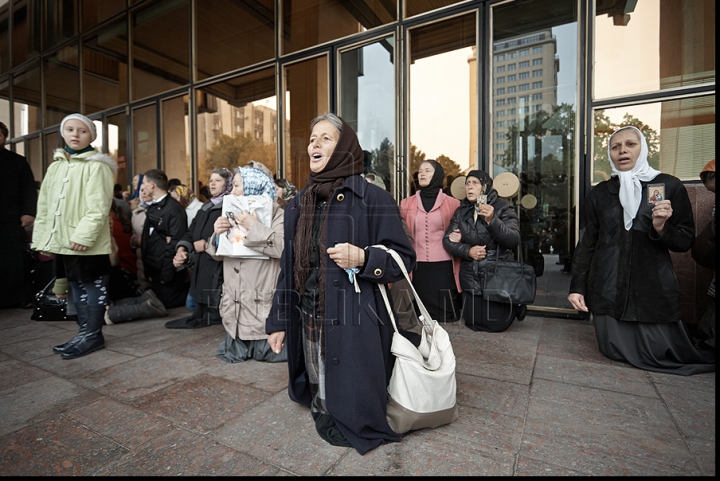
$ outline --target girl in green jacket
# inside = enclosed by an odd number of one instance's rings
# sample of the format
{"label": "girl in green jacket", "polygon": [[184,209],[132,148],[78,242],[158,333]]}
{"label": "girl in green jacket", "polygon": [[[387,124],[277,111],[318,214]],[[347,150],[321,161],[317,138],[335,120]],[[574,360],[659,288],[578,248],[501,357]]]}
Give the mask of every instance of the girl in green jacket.
{"label": "girl in green jacket", "polygon": [[32,249],[55,255],[56,278],[68,278],[76,306],[80,328],[78,334],[68,342],[54,347],[53,352],[62,354],[63,359],[77,358],[104,347],[103,329],[105,308],[109,299],[107,293],[107,280],[110,270],[111,235],[108,218],[113,194],[114,179],[118,166],[110,156],[98,152],[89,144],[96,139],[96,129],[92,120],[77,113],[66,116],[61,123],[60,132],[66,144],[65,148],[56,150],[40,188],[36,221],[34,228]]}

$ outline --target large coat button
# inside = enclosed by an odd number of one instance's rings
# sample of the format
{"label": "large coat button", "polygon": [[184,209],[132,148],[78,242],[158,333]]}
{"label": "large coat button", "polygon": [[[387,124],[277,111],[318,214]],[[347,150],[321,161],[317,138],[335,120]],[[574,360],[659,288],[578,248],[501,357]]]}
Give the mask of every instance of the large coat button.
{"label": "large coat button", "polygon": [[334,280],[333,282],[333,286],[337,287],[339,286],[339,282],[338,280]]}
{"label": "large coat button", "polygon": [[336,198],[337,198],[337,200],[341,202],[343,201],[345,197],[343,193],[339,193]]}
{"label": "large coat button", "polygon": [[379,268],[376,268],[374,271],[374,275],[376,275],[378,277],[382,276],[383,271]]}
{"label": "large coat button", "polygon": [[341,361],[337,358],[334,358],[332,361],[333,365],[338,365],[340,362]]}
{"label": "large coat button", "polygon": [[334,319],[333,318],[332,325],[336,326],[340,324],[340,323],[339,319]]}

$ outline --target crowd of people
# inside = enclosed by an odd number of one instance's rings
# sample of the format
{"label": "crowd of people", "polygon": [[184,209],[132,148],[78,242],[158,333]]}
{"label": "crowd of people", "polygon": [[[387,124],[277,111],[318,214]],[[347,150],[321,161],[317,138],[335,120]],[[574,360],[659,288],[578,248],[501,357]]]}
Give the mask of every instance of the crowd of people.
{"label": "crowd of people", "polygon": [[[118,191],[114,183],[116,162],[90,145],[97,135],[92,120],[74,113],[63,120],[59,129],[66,146],[56,150],[39,191],[17,190],[11,203],[12,239],[3,239],[8,251],[20,249],[23,227],[34,224],[31,249],[54,257],[57,296],[71,296],[77,311],[79,330],[71,340],[52,349],[66,359],[81,357],[104,347],[103,326],[136,320],[168,316],[168,309],[186,306],[190,315],[164,323],[167,329],[195,329],[222,324],[225,332],[215,357],[231,364],[250,360],[288,363],[290,399],[309,408],[318,434],[331,445],[352,447],[362,454],[384,443],[400,441],[406,433],[394,433],[386,419],[386,389],[395,361],[389,350],[394,332],[378,286],[403,282],[402,270],[380,244],[395,251],[412,277],[412,284],[433,318],[442,323],[460,322],[474,331],[501,332],[526,316],[527,306],[482,299],[483,273],[494,259],[513,259],[522,239],[515,205],[499,196],[487,171],[472,170],[466,174],[464,200],[448,196],[444,168],[434,159],[420,163],[413,194],[397,203],[379,176],[367,170],[366,156],[352,127],[334,113],[313,119],[307,151],[311,171],[302,190],[257,162],[212,170],[203,196],[157,168],[133,176],[131,192]],[[714,371],[714,279],[708,294],[712,299],[702,325],[703,350],[693,343],[681,321],[679,291],[669,252],[693,252],[700,264],[714,251],[714,217],[696,252],[693,214],[687,191],[679,179],[649,167],[647,142],[639,129],[625,126],[611,135],[608,150],[614,175],[593,188],[585,200],[581,236],[572,259],[572,280],[568,302],[580,312],[591,312],[601,354],[643,369],[685,375]],[[25,160],[2,148],[0,156],[21,185],[33,179]],[[265,199],[271,207],[264,221],[255,209],[228,210],[232,198]],[[244,246],[256,253],[252,256],[228,254],[221,246],[235,229],[242,230]],[[705,186],[714,193],[714,161],[700,173]],[[417,343],[418,333],[401,329],[400,334]],[[662,184],[662,199],[648,188]],[[0,144],[8,133],[0,123]]]}

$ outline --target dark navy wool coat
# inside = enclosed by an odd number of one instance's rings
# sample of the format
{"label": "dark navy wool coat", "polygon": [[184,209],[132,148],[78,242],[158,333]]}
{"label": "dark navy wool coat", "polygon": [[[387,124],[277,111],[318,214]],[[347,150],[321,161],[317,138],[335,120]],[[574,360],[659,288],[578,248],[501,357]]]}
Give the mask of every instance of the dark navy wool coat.
{"label": "dark navy wool coat", "polygon": [[[357,294],[345,271],[336,265],[326,253],[325,298],[326,338],[325,367],[326,407],[345,437],[361,455],[383,443],[400,441],[401,437],[390,428],[386,420],[387,386],[394,363],[390,350],[393,328],[378,288],[378,283],[391,283],[404,278],[403,273],[389,254],[382,250],[369,248],[367,265],[357,274],[361,293]],[[347,242],[362,248],[380,243],[396,251],[402,259],[408,272],[415,268],[415,253],[403,227],[397,204],[389,193],[356,175],[347,178],[345,184],[334,191],[328,201],[326,246]],[[268,334],[284,330],[289,372],[289,395],[292,400],[309,407],[311,403],[311,394],[304,360],[298,286],[294,285],[293,267],[295,255],[308,255],[294,252],[293,246],[299,215],[299,204],[305,188],[285,208],[285,247],[281,260],[281,270],[272,309],[267,321],[266,330]]]}

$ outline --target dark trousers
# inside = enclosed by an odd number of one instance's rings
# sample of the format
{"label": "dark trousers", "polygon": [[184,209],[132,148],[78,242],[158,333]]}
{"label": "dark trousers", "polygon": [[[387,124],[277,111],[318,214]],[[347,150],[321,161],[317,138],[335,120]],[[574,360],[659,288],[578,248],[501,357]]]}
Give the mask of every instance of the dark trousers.
{"label": "dark trousers", "polygon": [[184,274],[181,276],[176,276],[170,281],[165,283],[154,280],[151,281],[151,288],[167,309],[184,306],[185,304],[190,285]]}

